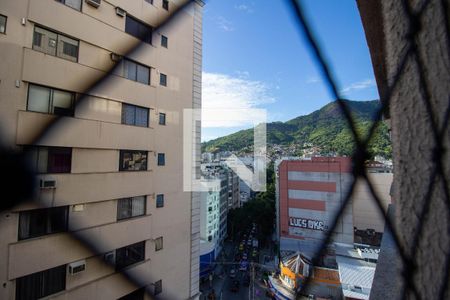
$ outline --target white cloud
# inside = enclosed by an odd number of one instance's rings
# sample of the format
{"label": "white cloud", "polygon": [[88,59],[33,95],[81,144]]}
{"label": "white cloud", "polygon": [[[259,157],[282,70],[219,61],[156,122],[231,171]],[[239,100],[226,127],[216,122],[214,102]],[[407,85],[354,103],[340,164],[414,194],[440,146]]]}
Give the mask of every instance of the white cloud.
{"label": "white cloud", "polygon": [[262,109],[257,110],[261,105],[275,102],[274,98],[269,95],[269,86],[263,82],[250,80],[242,77],[234,77],[223,74],[203,72],[202,87],[202,127],[230,127],[253,126],[255,121],[260,122],[265,119],[266,112]]}
{"label": "white cloud", "polygon": [[308,78],[306,82],[308,84],[314,84],[320,82],[319,78],[315,76],[312,76]]}
{"label": "white cloud", "polygon": [[228,32],[234,31],[235,29],[231,21],[228,20],[222,16],[218,16],[216,22],[217,24],[221,30]]}
{"label": "white cloud", "polygon": [[243,3],[242,4],[236,5],[235,8],[236,9],[240,11],[246,12],[249,13],[253,13],[253,8],[250,6]]}
{"label": "white cloud", "polygon": [[341,90],[341,93],[347,94],[352,91],[366,89],[375,86],[375,81],[372,79],[367,79],[357,82],[355,82],[349,85]]}
{"label": "white cloud", "polygon": [[235,73],[237,74],[239,78],[243,78],[244,79],[249,78],[250,74],[248,71],[244,71],[236,70]]}

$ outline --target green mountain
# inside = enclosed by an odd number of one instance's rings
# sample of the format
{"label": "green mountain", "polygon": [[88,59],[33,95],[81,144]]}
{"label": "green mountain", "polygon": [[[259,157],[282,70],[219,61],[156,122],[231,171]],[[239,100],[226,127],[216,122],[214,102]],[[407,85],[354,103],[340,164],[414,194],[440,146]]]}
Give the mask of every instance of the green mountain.
{"label": "green mountain", "polygon": [[[312,146],[320,148],[320,152],[324,154],[351,155],[354,150],[354,144],[353,137],[345,119],[336,101],[335,101],[310,114],[293,119],[286,122],[277,122],[267,123],[267,142],[269,146],[276,144],[285,146],[292,145],[298,145],[299,149]],[[253,129],[247,129],[222,137],[202,143],[202,147],[203,151],[215,152],[218,151],[233,151],[250,152],[253,141]],[[350,110],[358,132],[364,137],[367,135],[370,127],[375,121],[376,113],[380,107],[380,103],[378,100],[368,101],[356,101],[344,100],[346,105]],[[379,155],[389,158],[391,157],[391,147],[388,130],[387,126],[382,122],[378,122],[376,130],[369,145],[369,152],[372,156]]]}

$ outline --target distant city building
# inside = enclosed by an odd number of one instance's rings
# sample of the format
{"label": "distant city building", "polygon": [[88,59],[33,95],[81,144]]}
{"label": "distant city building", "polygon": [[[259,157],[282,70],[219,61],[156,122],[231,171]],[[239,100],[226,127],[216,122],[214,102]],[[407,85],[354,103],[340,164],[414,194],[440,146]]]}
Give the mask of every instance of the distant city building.
{"label": "distant city building", "polygon": [[[361,180],[358,180],[352,196],[353,218],[353,225],[356,230],[373,231],[380,233],[384,232],[385,220],[384,215],[380,213],[375,201],[365,181]],[[391,202],[391,197],[390,192],[393,179],[393,174],[389,172],[389,168],[377,166],[374,173],[369,166],[367,169],[368,171],[368,177],[378,196],[382,203],[384,213],[386,213],[388,207]],[[355,235],[355,242],[363,242],[357,239]],[[380,169],[385,171],[379,172]]]}
{"label": "distant city building", "polygon": [[[282,160],[278,162],[277,167],[276,205],[277,213],[277,234],[280,245],[280,250],[287,250],[300,251],[311,257],[325,237],[333,218],[343,203],[347,191],[352,180],[351,159],[346,157],[314,157],[310,159],[296,160]],[[334,242],[353,243],[353,228],[352,203],[350,202],[344,212],[343,217],[338,223],[333,236]]]}
{"label": "distant city building", "polygon": [[220,236],[221,198],[221,180],[219,179],[215,180],[213,179],[208,181],[211,186],[209,188],[209,192],[201,192],[200,211],[200,278],[206,277],[213,269],[215,260],[219,254],[222,248]]}

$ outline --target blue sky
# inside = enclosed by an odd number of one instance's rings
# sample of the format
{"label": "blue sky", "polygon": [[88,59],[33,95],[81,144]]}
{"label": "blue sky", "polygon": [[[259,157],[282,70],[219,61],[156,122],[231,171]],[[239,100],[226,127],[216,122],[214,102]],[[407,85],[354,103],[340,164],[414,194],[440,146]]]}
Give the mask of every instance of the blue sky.
{"label": "blue sky", "polygon": [[[212,109],[224,109],[216,114],[210,112],[209,118],[226,115],[226,108],[255,108],[266,109],[268,121],[285,121],[314,111],[333,100],[321,80],[320,74],[304,41],[287,1],[249,0],[208,0],[204,8],[203,25],[203,106]],[[312,25],[336,77],[340,88],[346,98],[354,100],[372,100],[378,98],[370,57],[355,0],[303,0],[302,3],[309,21]],[[241,116],[234,115],[227,124],[209,125],[207,121],[202,129],[202,141],[231,133],[244,128],[250,128],[251,124],[237,121]]]}

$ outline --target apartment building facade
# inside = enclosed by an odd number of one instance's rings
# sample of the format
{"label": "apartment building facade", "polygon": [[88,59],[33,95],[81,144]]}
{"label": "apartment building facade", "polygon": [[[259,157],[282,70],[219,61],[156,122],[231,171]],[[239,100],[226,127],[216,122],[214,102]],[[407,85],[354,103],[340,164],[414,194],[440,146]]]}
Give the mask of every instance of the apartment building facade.
{"label": "apartment building facade", "polygon": [[[199,249],[198,203],[192,192],[183,192],[182,179],[182,158],[183,108],[200,108],[201,86],[201,0],[183,7],[166,27],[157,26],[183,5],[184,1],[166,0],[22,0],[0,1],[0,124],[2,140],[10,149],[25,150],[37,174],[36,198],[0,213],[0,267],[0,299],[32,299],[49,296],[56,299],[145,299],[144,289],[161,298],[186,299],[198,297]],[[39,136],[57,117],[57,121],[45,135]]]}
{"label": "apartment building facade", "polygon": [[222,250],[222,246],[220,242],[220,199],[221,183],[220,179],[214,180],[209,181],[209,191],[201,193],[200,210],[200,278],[207,277],[214,267],[213,263],[221,251]]}

